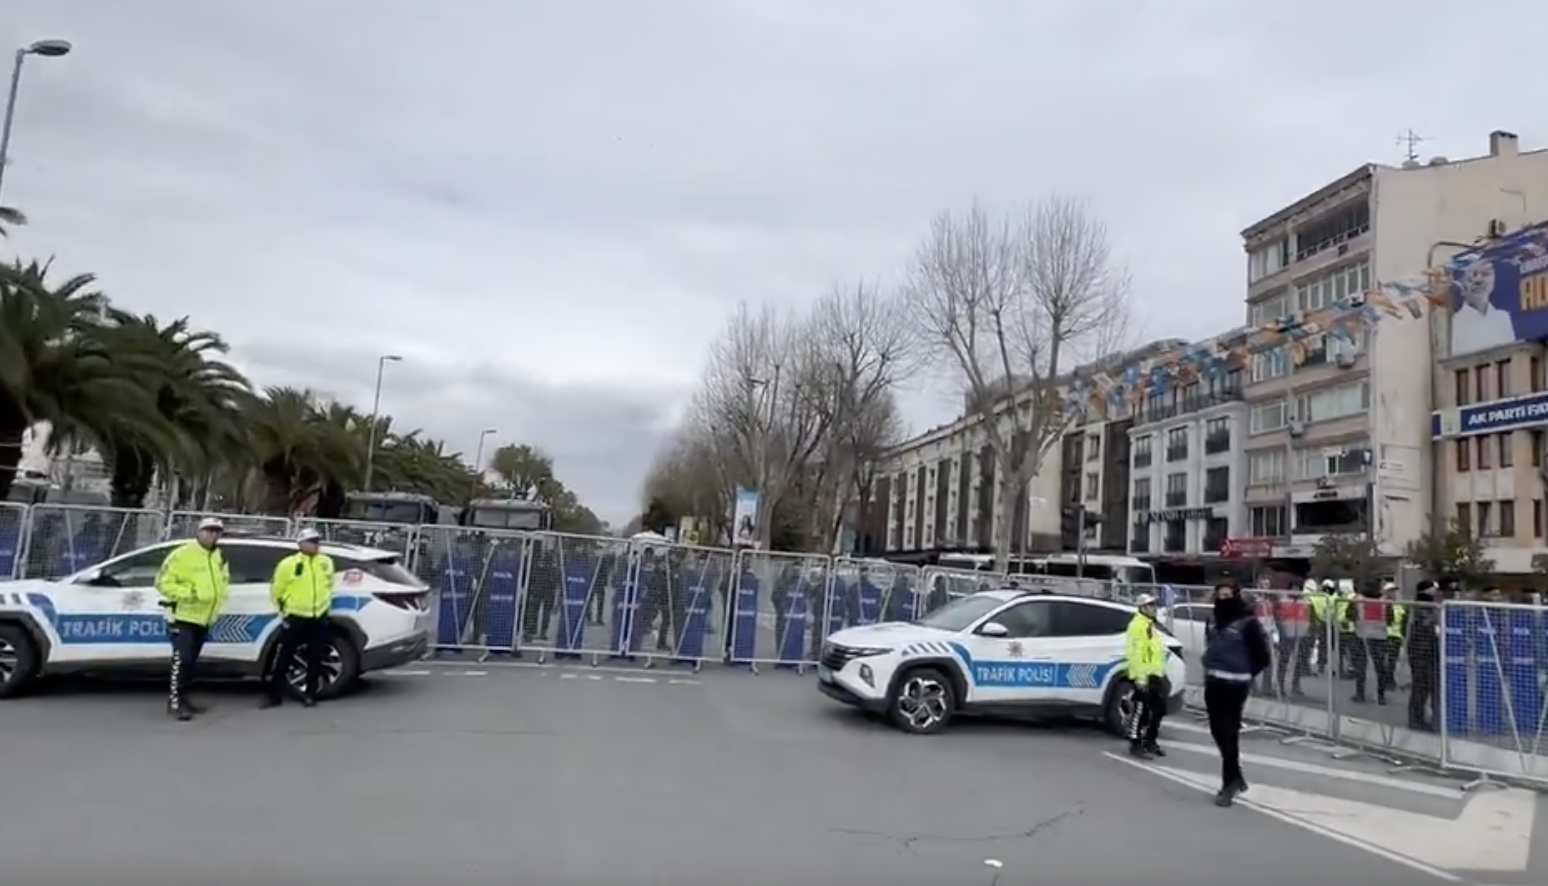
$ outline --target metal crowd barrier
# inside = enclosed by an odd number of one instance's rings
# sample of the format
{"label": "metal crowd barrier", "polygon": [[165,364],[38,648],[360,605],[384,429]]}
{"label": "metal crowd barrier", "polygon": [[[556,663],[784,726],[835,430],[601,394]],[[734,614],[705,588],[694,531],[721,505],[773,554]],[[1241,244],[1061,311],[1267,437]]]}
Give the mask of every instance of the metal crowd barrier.
{"label": "metal crowd barrier", "polygon": [[[844,557],[633,542],[627,539],[440,526],[405,527],[376,523],[50,505],[0,505],[0,579],[60,577],[159,540],[186,536],[208,515],[242,531],[283,536],[308,525],[331,540],[392,550],[432,588],[436,654],[533,655],[539,660],[617,660],[690,666],[718,663],[753,671],[769,667],[800,672],[816,664],[824,638],[847,627],[917,617],[955,598],[1020,579],[1062,591],[1128,601],[1145,592],[1161,600],[1161,620],[1184,645],[1189,705],[1202,708],[1202,655],[1212,611],[1208,587],[1154,586],[991,574]],[[1247,591],[1273,643],[1273,661],[1249,701],[1249,719],[1285,742],[1324,745],[1336,756],[1363,754],[1387,760],[1394,768],[1419,767],[1475,774],[1477,786],[1501,779],[1548,783],[1548,608],[1461,600],[1436,603],[1358,600],[1317,611],[1299,591]]]}

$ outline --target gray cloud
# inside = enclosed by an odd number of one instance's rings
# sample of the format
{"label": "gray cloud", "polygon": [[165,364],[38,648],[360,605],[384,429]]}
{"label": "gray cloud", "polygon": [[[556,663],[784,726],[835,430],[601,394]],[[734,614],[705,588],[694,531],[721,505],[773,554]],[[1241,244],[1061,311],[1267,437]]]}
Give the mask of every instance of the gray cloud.
{"label": "gray cloud", "polygon": [[[120,303],[222,329],[263,383],[325,371],[363,400],[378,352],[410,355],[388,390],[393,413],[467,448],[486,424],[551,447],[573,485],[614,520],[631,510],[659,421],[683,403],[709,341],[739,299],[801,305],[840,279],[893,280],[933,212],[978,198],[999,207],[1054,191],[1089,197],[1133,268],[1141,324],[1150,336],[1204,337],[1238,322],[1243,281],[1239,228],[1366,160],[1400,160],[1393,136],[1410,125],[1433,139],[1426,149],[1457,156],[1481,151],[1487,130],[1527,124],[1510,84],[1533,82],[1534,36],[1548,13],[1501,0],[1456,6],[1417,0],[1396,17],[1383,7],[1310,0],[1282,9],[1222,1],[1084,4],[928,3],[923,0],[727,0],[411,3],[406,0],[318,0],[254,5],[183,0],[12,0],[0,35],[13,44],[56,34],[76,41],[75,55],[28,64],[4,198],[35,219],[12,245],[99,273]],[[945,419],[957,400],[926,384],[908,406],[917,427]]]}

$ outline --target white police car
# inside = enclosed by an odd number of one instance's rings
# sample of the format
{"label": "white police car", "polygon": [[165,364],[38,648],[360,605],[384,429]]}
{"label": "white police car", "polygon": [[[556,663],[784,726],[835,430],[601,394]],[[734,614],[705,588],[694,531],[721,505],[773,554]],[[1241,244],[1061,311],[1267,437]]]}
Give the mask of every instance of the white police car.
{"label": "white police car", "polygon": [[[164,674],[171,656],[166,621],[154,583],[163,559],[181,540],[149,546],[58,580],[24,580],[0,583],[0,698],[15,696],[40,676],[66,673],[134,674],[138,670]],[[426,584],[400,565],[397,554],[369,548],[327,543],[321,549],[335,560],[338,578],[331,615],[335,628],[319,695],[329,698],[348,691],[361,673],[397,666],[421,658],[427,651],[430,621]],[[201,658],[200,674],[212,677],[255,677],[267,671],[275,654],[279,617],[270,600],[270,583],[278,561],[296,550],[293,539],[227,537],[219,543],[231,570],[231,587],[225,610],[213,624]],[[305,672],[300,656],[287,665],[291,681],[299,687]]]}
{"label": "white police car", "polygon": [[[1114,732],[1120,732],[1130,706],[1133,687],[1124,674],[1126,628],[1136,609],[1120,602],[1007,587],[961,597],[915,621],[855,627],[836,632],[825,642],[818,669],[818,686],[823,693],[839,701],[875,713],[883,713],[903,731],[920,734],[939,732],[958,714],[1013,715],[1060,713],[1095,716]],[[1163,640],[1171,651],[1165,668],[1171,692],[1167,707],[1174,712],[1182,707],[1185,672],[1179,641],[1167,634]]]}

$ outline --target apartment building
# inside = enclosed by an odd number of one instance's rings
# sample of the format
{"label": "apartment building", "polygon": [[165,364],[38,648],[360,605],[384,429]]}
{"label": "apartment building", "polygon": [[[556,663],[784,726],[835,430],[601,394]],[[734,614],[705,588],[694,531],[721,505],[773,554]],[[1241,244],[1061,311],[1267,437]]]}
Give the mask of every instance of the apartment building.
{"label": "apartment building", "polygon": [[[1490,554],[1499,573],[1532,573],[1538,558],[1546,557],[1544,487],[1548,477],[1544,464],[1545,431],[1548,427],[1548,379],[1545,375],[1544,343],[1548,329],[1548,222],[1515,232],[1504,231],[1486,246],[1454,255],[1449,269],[1463,287],[1463,305],[1436,318],[1437,340],[1446,350],[1437,362],[1435,378],[1436,411],[1432,419],[1434,490],[1434,513],[1439,517],[1452,517],[1489,542]],[[1469,296],[1483,296],[1487,300],[1469,303]]]}
{"label": "apartment building", "polygon": [[1050,505],[1056,508],[1082,508],[1087,512],[1086,541],[1088,548],[1104,550],[1123,550],[1128,544],[1128,491],[1130,471],[1130,442],[1128,432],[1133,420],[1122,418],[1117,420],[1092,422],[1073,429],[1064,435],[1061,446],[1059,498]]}
{"label": "apartment building", "polygon": [[[1194,380],[1162,392],[1153,392],[1140,404],[1127,431],[1131,454],[1130,487],[1126,511],[1128,552],[1136,556],[1163,555],[1175,558],[1216,556],[1227,539],[1246,535],[1246,508],[1242,493],[1245,470],[1246,407],[1243,401],[1244,371],[1237,369],[1213,378]],[[1240,329],[1221,338],[1238,337]],[[1213,351],[1214,339],[1203,345]]]}
{"label": "apartment building", "polygon": [[[1431,443],[1427,430],[1433,397],[1432,319],[1389,317],[1374,325],[1348,323],[1252,356],[1247,377],[1246,504],[1248,537],[1273,540],[1276,557],[1307,557],[1323,534],[1334,532],[1370,533],[1387,553],[1396,554],[1428,528]],[[1306,321],[1346,298],[1419,276],[1433,262],[1438,243],[1471,243],[1494,230],[1523,227],[1533,206],[1548,208],[1548,152],[1520,153],[1516,136],[1498,130],[1489,136],[1489,154],[1460,162],[1441,157],[1400,166],[1365,165],[1242,231],[1248,266],[1247,317],[1251,325]]]}

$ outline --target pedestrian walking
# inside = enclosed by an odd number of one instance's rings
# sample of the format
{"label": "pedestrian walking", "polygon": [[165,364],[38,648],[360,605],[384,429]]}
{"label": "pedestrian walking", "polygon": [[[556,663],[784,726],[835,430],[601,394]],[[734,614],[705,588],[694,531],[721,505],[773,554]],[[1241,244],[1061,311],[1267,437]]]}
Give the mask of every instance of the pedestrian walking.
{"label": "pedestrian walking", "polygon": [[1134,688],[1133,699],[1127,731],[1131,756],[1146,760],[1166,755],[1158,742],[1161,723],[1165,715],[1168,692],[1166,684],[1165,667],[1168,651],[1156,628],[1156,597],[1142,593],[1136,600],[1138,610],[1126,630],[1126,673]]}
{"label": "pedestrian walking", "polygon": [[172,650],[167,705],[168,714],[184,722],[205,711],[189,697],[188,691],[197,676],[198,661],[210,628],[225,606],[230,583],[229,567],[218,545],[225,529],[218,519],[204,519],[198,525],[194,538],[172,550],[164,560],[157,575],[155,586],[167,615]]}
{"label": "pedestrian walking", "polygon": [[1210,731],[1221,757],[1221,787],[1214,802],[1221,807],[1230,807],[1237,796],[1248,788],[1240,766],[1240,735],[1244,711],[1254,680],[1271,665],[1272,652],[1264,629],[1234,583],[1222,583],[1216,587],[1212,621],[1207,631],[1208,644],[1202,660],[1205,674],[1204,696]]}
{"label": "pedestrian walking", "polygon": [[335,579],[335,564],[330,556],[321,552],[321,535],[314,530],[305,528],[297,536],[298,551],[282,559],[276,567],[271,584],[271,599],[281,617],[280,638],[260,707],[268,708],[280,705],[294,690],[289,681],[290,665],[299,652],[304,656],[305,672],[300,699],[306,708],[314,706],[321,686],[324,654],[331,644],[330,615]]}

